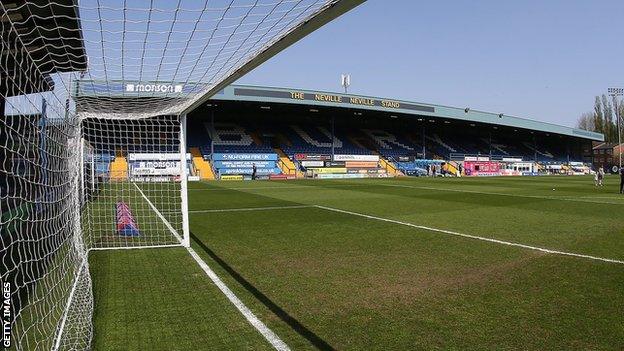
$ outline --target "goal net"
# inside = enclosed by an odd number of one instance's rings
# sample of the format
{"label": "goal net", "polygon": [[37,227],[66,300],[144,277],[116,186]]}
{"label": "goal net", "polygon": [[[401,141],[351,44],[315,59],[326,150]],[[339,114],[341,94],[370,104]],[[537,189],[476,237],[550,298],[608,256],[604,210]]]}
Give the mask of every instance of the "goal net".
{"label": "goal net", "polygon": [[[180,118],[176,116],[161,116],[134,120],[110,119],[86,119],[82,121],[83,171],[85,190],[83,197],[88,199],[83,210],[83,221],[88,247],[95,249],[116,247],[159,246],[178,245],[182,243],[182,230],[181,167],[186,168],[188,173],[190,157],[186,157],[182,160],[180,145]],[[83,151],[88,150],[89,155]]]}
{"label": "goal net", "polygon": [[0,345],[20,350],[89,349],[93,335],[93,296],[87,254],[92,250],[188,245],[188,225],[185,201],[187,175],[192,172],[184,141],[186,114],[231,82],[315,29],[357,5],[364,0],[14,0],[0,2],[0,198],[0,287],[3,291],[2,321],[5,326]]}

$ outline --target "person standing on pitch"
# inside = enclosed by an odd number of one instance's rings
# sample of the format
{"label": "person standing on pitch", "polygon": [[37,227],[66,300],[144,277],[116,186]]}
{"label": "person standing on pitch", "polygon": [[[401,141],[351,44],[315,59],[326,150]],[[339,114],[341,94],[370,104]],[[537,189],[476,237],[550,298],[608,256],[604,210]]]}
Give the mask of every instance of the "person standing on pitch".
{"label": "person standing on pitch", "polygon": [[602,186],[602,181],[604,178],[604,168],[600,167],[599,169],[598,167],[598,186]]}
{"label": "person standing on pitch", "polygon": [[252,165],[252,180],[256,180],[257,167],[256,166],[254,162]]}
{"label": "person standing on pitch", "polygon": [[623,194],[624,192],[624,167],[622,167],[619,169],[620,179],[620,194]]}
{"label": "person standing on pitch", "polygon": [[598,174],[598,184],[599,186],[603,186],[604,172],[604,171],[603,167],[599,167]]}

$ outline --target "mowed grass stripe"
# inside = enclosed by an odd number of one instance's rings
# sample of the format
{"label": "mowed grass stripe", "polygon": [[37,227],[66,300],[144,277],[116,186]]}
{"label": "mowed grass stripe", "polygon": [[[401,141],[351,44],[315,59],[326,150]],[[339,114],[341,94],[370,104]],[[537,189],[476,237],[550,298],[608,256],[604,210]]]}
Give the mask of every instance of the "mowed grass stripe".
{"label": "mowed grass stripe", "polygon": [[165,248],[149,250],[98,251],[90,253],[90,267],[93,279],[95,308],[93,350],[185,350],[216,349],[271,350],[271,346],[266,341],[240,314],[200,269],[184,248]]}
{"label": "mowed grass stripe", "polygon": [[[255,288],[333,348],[342,349],[605,349],[622,347],[623,331],[618,327],[624,320],[618,310],[624,306],[624,269],[620,266],[585,260],[569,260],[535,251],[524,250],[477,241],[452,240],[428,231],[375,221],[363,222],[360,217],[318,209],[298,209],[291,211],[281,211],[275,217],[252,212],[196,214],[191,216],[192,231],[198,239]],[[294,349],[313,348],[308,341],[275,315],[220,267],[216,271],[254,311]]]}
{"label": "mowed grass stripe", "polygon": [[[489,178],[494,180],[490,185],[474,178],[440,178],[436,179],[426,178],[408,178],[373,180],[361,179],[355,180],[324,180],[320,181],[308,180],[294,180],[287,183],[273,183],[269,185],[264,181],[262,186],[251,186],[238,183],[230,183],[223,185],[218,185],[214,182],[198,182],[188,190],[193,191],[226,191],[267,192],[298,189],[302,190],[313,188],[320,190],[327,190],[346,189],[354,187],[366,187],[374,184],[378,186],[399,187],[427,190],[470,193],[486,195],[541,199],[553,201],[564,201],[603,204],[608,205],[624,205],[624,197],[584,196],[573,196],[567,195],[572,184],[576,188],[580,185],[584,185],[586,189],[593,189],[591,181],[587,177],[579,176],[572,177],[552,176],[545,176],[541,177],[534,177],[532,181],[527,181],[526,177],[505,177]],[[608,183],[612,183],[611,187],[599,187],[600,194],[604,194],[606,190],[617,190],[613,179],[609,179]],[[421,185],[410,185],[415,181],[420,182]],[[551,186],[555,186],[556,193],[551,192]],[[446,184],[456,188],[441,187]],[[490,190],[478,190],[486,186]],[[534,194],[526,194],[528,188]],[[426,184],[435,184],[436,187],[426,186]],[[615,201],[600,201],[600,199],[606,199]],[[497,191],[491,191],[494,187]]]}
{"label": "mowed grass stripe", "polygon": [[[314,186],[294,192],[270,192],[236,191],[220,198],[197,194],[197,198],[213,198],[212,206],[219,207],[222,201],[231,201],[242,205],[247,197],[253,199],[253,206],[271,205],[277,201],[290,205],[321,205],[349,210],[431,227],[449,230],[506,241],[599,257],[604,257],[620,260],[624,260],[624,241],[619,239],[624,233],[624,221],[614,214],[613,205],[555,201],[537,198],[513,197],[468,193],[454,193],[423,189],[383,186],[389,183],[386,179],[366,181],[367,186],[336,188],[334,183],[328,183],[334,187],[331,191],[318,191],[326,185],[319,185],[319,190]],[[412,184],[428,183],[447,184],[465,181],[463,179],[407,179],[400,182]],[[567,186],[571,177],[550,177],[550,182],[559,181]],[[589,188],[593,192],[593,185],[584,185],[580,190],[585,191]],[[257,182],[257,186],[264,186],[262,182]],[[315,183],[325,184],[326,180]]]}
{"label": "mowed grass stripe", "polygon": [[410,227],[446,234],[498,244],[517,247],[546,253],[587,259],[618,264],[624,264],[624,261],[607,258],[593,256],[575,253],[561,251],[545,248],[532,246],[519,243],[510,242],[489,238],[482,237],[443,229],[424,226],[371,215],[354,212],[325,206],[318,205],[315,207],[327,210],[361,217]]}

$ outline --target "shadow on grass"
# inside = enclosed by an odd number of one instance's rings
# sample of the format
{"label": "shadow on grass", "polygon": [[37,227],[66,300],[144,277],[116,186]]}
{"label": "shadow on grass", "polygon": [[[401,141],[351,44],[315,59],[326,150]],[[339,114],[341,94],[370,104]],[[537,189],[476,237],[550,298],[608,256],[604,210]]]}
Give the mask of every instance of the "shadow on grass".
{"label": "shadow on grass", "polygon": [[225,270],[240,284],[250,293],[302,337],[306,339],[317,348],[321,350],[335,350],[335,348],[302,324],[296,319],[290,315],[268,297],[260,291],[252,284],[248,281],[229,265],[207,246],[191,231],[190,234],[191,238],[199,245],[199,247]]}

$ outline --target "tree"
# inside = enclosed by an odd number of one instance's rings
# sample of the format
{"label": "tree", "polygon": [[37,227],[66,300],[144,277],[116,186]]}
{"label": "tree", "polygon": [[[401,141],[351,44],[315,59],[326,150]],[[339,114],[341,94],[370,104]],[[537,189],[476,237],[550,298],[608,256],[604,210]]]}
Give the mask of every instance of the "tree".
{"label": "tree", "polygon": [[601,97],[602,103],[603,119],[604,117],[603,124],[603,132],[608,140],[612,141],[617,139],[617,130],[614,124],[613,112],[613,108],[607,96],[603,94]]}
{"label": "tree", "polygon": [[[616,106],[614,106],[614,110],[617,108],[619,111],[619,113],[616,113],[614,117],[615,119],[615,129],[616,127],[615,134],[615,138],[617,141],[617,131],[618,125],[620,129],[620,132],[622,132],[622,123],[624,119],[624,101],[620,100],[621,101],[616,101]],[[618,124],[618,115],[619,116],[619,126]]]}
{"label": "tree", "polygon": [[603,133],[604,129],[603,124],[603,118],[602,105],[599,97],[597,96],[595,97],[594,112],[594,131],[601,133]]}
{"label": "tree", "polygon": [[595,123],[594,113],[590,112],[586,112],[581,115],[577,121],[577,128],[590,131],[595,131]]}
{"label": "tree", "polygon": [[[619,110],[620,122],[624,122],[624,101],[617,102],[615,107],[609,97],[605,95],[595,96],[594,111],[592,112],[583,113],[577,120],[577,128],[596,132],[604,134],[606,142],[617,142],[618,138],[618,122],[617,118],[618,114],[614,113],[616,108]],[[621,124],[620,127],[624,128]]]}

